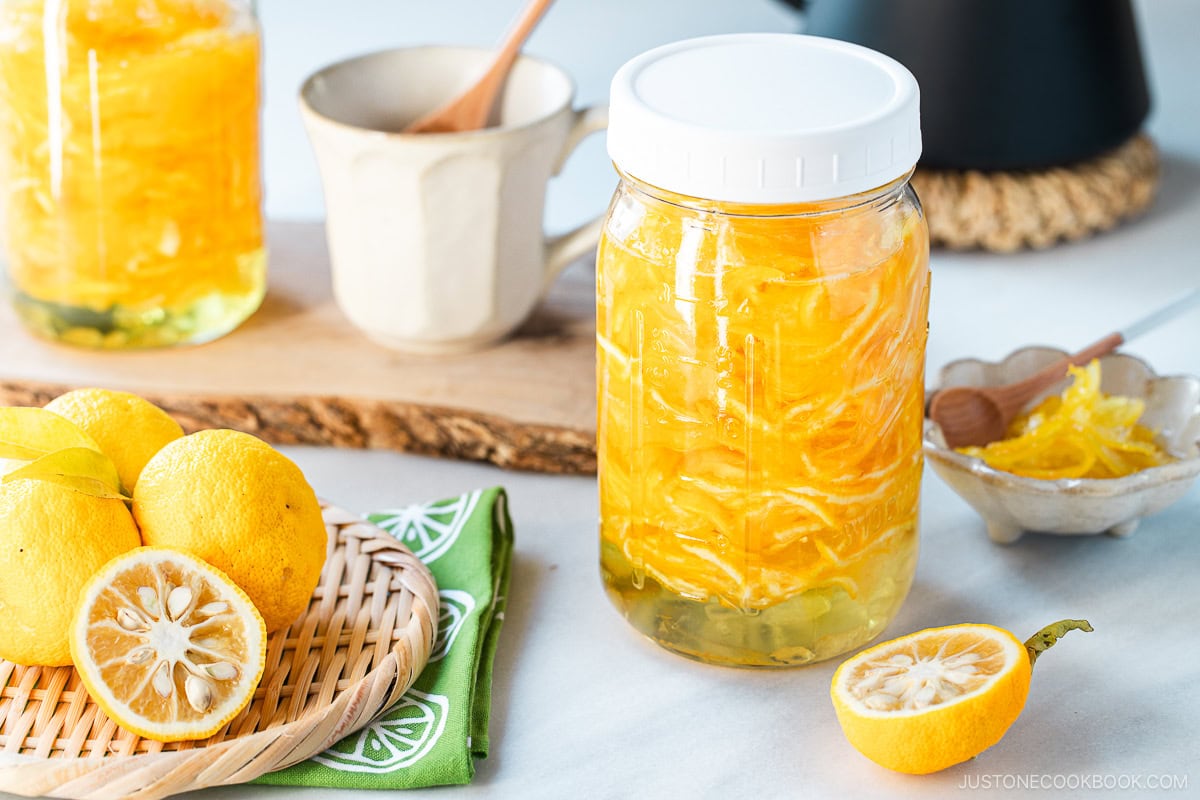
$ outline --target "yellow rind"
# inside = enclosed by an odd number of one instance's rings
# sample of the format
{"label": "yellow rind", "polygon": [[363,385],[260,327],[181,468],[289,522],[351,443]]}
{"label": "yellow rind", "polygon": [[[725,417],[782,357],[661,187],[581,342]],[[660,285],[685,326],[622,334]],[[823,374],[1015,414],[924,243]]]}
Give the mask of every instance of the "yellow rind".
{"label": "yellow rind", "polygon": [[99,568],[113,558],[141,545],[132,515],[121,500],[88,496],[47,481],[16,479],[0,485],[0,657],[25,666],[63,666],[71,664],[67,633],[81,589]]}

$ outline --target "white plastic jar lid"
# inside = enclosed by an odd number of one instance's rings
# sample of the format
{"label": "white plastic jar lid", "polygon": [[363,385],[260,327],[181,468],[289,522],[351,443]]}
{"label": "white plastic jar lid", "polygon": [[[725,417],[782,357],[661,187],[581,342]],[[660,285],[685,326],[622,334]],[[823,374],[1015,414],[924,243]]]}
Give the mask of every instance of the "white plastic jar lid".
{"label": "white plastic jar lid", "polygon": [[671,192],[718,201],[755,204],[807,202],[847,196],[882,186],[910,172],[921,154],[918,83],[909,71],[895,60],[862,46],[820,37],[786,34],[733,34],[685,40],[650,50],[624,64],[612,80],[607,145],[610,157],[622,171],[643,182]]}

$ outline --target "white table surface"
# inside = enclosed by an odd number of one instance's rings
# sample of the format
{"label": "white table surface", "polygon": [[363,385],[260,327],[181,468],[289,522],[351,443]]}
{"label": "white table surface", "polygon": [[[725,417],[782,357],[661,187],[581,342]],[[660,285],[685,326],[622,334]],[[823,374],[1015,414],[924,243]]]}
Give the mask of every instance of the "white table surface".
{"label": "white table surface", "polygon": [[[319,493],[359,511],[449,496],[476,487],[503,484],[510,493],[516,536],[511,595],[496,662],[491,729],[492,752],[469,787],[408,792],[411,798],[700,798],[885,797],[1023,796],[1005,787],[1033,779],[1035,789],[1083,779],[1143,789],[1104,791],[1105,796],[1200,797],[1200,623],[1200,486],[1127,538],[1030,536],[1007,548],[989,542],[981,519],[930,472],[924,484],[920,562],[913,592],[885,636],[961,621],[993,622],[1025,636],[1059,617],[1087,617],[1097,632],[1071,635],[1037,663],[1027,709],[1002,742],[974,761],[925,778],[892,774],[857,755],[840,733],[827,692],[836,662],[774,673],[706,667],[666,653],[634,633],[606,601],[599,577],[595,479],[514,473],[480,465],[386,453],[289,448]],[[951,358],[972,354],[992,358],[1029,342],[1079,346],[1200,282],[1200,92],[1197,88],[1199,4],[1188,0],[1149,0],[1138,5],[1155,103],[1150,129],[1164,150],[1164,176],[1157,204],[1147,217],[1107,235],[1045,252],[1008,256],[934,253],[929,373]],[[319,215],[319,192],[291,101],[302,74],[336,57],[395,43],[461,39],[485,44],[509,17],[516,0],[418,2],[263,0],[262,7],[268,39],[267,186],[276,215]],[[603,100],[607,75],[630,54],[669,39],[722,30],[787,29],[793,20],[774,3],[670,0],[616,1],[562,0],[530,47],[577,72],[583,101]],[[1200,317],[1192,313],[1129,347],[1163,371],[1200,374]],[[558,196],[564,225],[603,204],[613,178],[601,162],[583,166]],[[346,791],[236,787],[198,793],[210,799],[351,798]],[[1164,778],[1172,790],[1151,791]]]}

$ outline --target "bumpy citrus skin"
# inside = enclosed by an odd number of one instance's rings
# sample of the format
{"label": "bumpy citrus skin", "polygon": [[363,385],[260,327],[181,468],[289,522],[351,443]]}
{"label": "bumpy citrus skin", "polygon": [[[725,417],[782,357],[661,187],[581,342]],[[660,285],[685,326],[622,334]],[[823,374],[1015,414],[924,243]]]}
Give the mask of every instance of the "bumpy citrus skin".
{"label": "bumpy citrus skin", "polygon": [[229,430],[205,430],[171,442],[152,458],[143,471],[133,493],[133,511],[145,545],[185,550],[220,569],[247,593],[264,618],[268,632],[291,624],[307,607],[320,576],[326,554],[327,536],[317,498],[298,467],[288,458],[254,436]]}
{"label": "bumpy citrus skin", "polygon": [[68,630],[81,589],[105,562],[141,544],[133,519],[123,501],[89,496],[43,481],[17,480],[0,485],[0,657],[27,666],[63,666],[71,664]]}
{"label": "bumpy citrus skin", "polygon": [[85,388],[66,393],[49,402],[45,408],[73,422],[98,444],[102,452],[113,460],[125,490],[132,492],[145,465],[165,444],[184,436],[181,426],[165,412],[145,399],[131,393],[95,388]]}
{"label": "bumpy citrus skin", "polygon": [[[831,695],[838,719],[847,738],[862,754],[884,767],[907,774],[926,774],[939,771],[972,758],[998,742],[1020,715],[1028,695],[1031,678],[1031,665],[1023,644],[1009,632],[992,626],[970,624],[931,629],[882,643],[860,653],[839,666],[832,680]],[[848,673],[865,659],[896,648],[897,643],[927,634],[974,629],[984,629],[1005,639],[1015,657],[1010,658],[1007,668],[990,684],[978,692],[918,711],[873,713],[851,706],[845,698]]]}

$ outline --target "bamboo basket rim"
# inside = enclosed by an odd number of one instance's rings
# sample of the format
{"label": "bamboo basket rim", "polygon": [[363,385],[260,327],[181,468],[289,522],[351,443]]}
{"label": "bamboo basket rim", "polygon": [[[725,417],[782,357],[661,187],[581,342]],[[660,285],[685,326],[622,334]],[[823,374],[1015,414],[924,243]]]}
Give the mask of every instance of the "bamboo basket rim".
{"label": "bamboo basket rim", "polygon": [[269,637],[265,672],[251,704],[209,740],[166,744],[143,739],[118,728],[87,695],[73,667],[22,667],[0,659],[0,790],[21,795],[103,800],[129,797],[150,800],[197,789],[246,782],[314,756],[380,717],[408,690],[428,661],[437,632],[438,589],[429,569],[401,542],[361,517],[322,501],[322,509],[329,537],[326,562],[307,611],[295,623]]}

